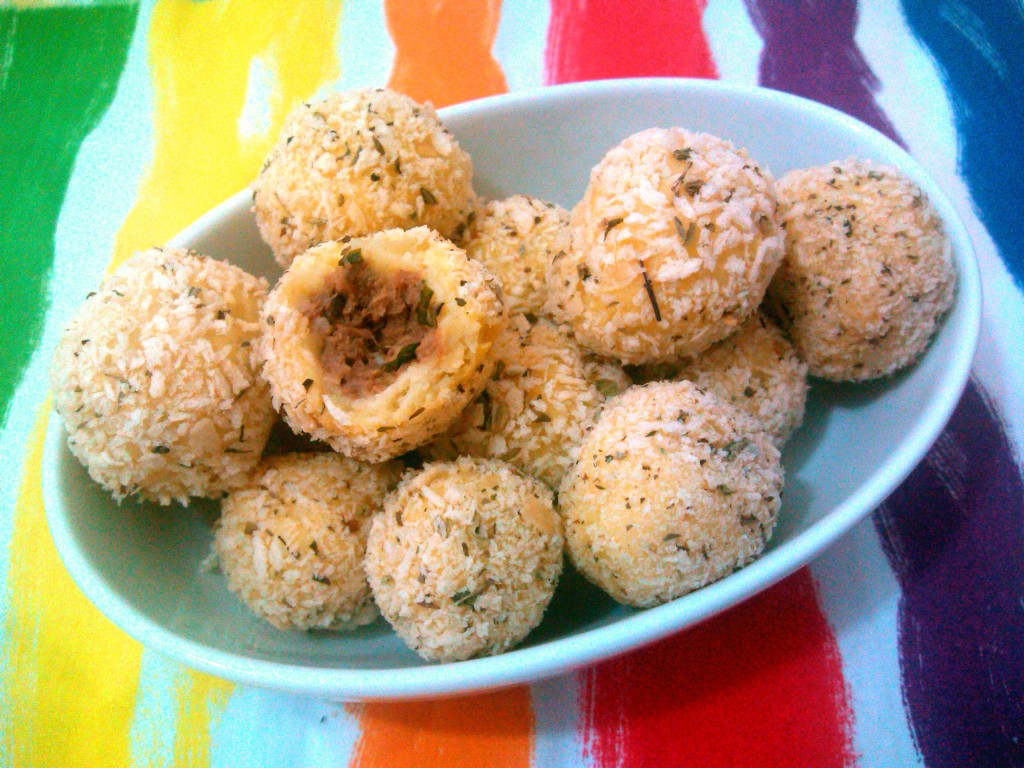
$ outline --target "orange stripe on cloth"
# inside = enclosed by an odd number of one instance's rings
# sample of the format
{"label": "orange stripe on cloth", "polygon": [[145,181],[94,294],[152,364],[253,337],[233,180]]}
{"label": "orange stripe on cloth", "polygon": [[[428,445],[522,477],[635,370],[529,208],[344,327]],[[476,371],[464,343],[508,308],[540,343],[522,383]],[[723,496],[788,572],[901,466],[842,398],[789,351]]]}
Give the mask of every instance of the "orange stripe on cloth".
{"label": "orange stripe on cloth", "polygon": [[394,703],[369,703],[354,707],[362,730],[349,764],[350,768],[418,768],[436,765],[448,768],[526,768],[532,763],[534,716],[528,687],[523,686],[493,693],[435,700]]}
{"label": "orange stripe on cloth", "polygon": [[394,62],[388,86],[421,102],[430,101],[438,108],[463,101],[506,92],[507,85],[502,69],[491,52],[497,34],[501,5],[500,0],[384,0],[388,30],[396,49]]}
{"label": "orange stripe on cloth", "polygon": [[[410,768],[436,764],[454,768],[486,765],[492,768],[524,768],[531,764],[535,720],[528,687],[518,687],[494,693],[435,700],[398,703],[368,703],[353,708],[362,729],[350,763],[351,768]],[[384,0],[387,24],[396,52],[388,87],[439,107],[507,91],[505,77],[491,50],[497,33],[501,0]]]}

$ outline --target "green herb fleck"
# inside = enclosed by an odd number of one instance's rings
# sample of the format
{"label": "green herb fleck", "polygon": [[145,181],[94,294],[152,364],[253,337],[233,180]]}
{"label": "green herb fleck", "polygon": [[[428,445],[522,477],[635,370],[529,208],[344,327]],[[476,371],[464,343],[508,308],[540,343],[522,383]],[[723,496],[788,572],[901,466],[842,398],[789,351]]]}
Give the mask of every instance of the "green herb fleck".
{"label": "green herb fleck", "polygon": [[598,390],[604,397],[609,398],[618,394],[620,390],[618,385],[615,381],[608,379],[599,379],[596,383],[596,387]]}
{"label": "green herb fleck", "polygon": [[382,369],[387,372],[392,372],[397,370],[403,365],[413,360],[416,356],[416,350],[421,342],[414,342],[402,347],[394,358],[383,365]]}
{"label": "green herb fleck", "polygon": [[726,455],[726,460],[731,460],[751,444],[746,438],[741,438],[726,444],[723,448]]}
{"label": "green herb fleck", "polygon": [[166,446],[162,445],[157,445],[152,448],[152,453],[162,455],[168,454],[170,452],[170,448]]}
{"label": "green herb fleck", "polygon": [[421,187],[420,194],[425,204],[432,205],[437,203],[437,199],[431,191],[425,187]]}
{"label": "green herb fleck", "polygon": [[662,318],[658,304],[656,299],[651,281],[647,273],[643,260],[639,262],[645,290],[651,304],[656,322],[660,322]]}
{"label": "green herb fleck", "polygon": [[606,224],[603,236],[604,239],[607,239],[609,233],[613,228],[617,226],[623,222],[623,217],[617,217],[609,220]]}
{"label": "green herb fleck", "polygon": [[442,304],[432,305],[431,301],[434,295],[433,291],[425,282],[421,282],[420,293],[417,308],[417,322],[421,325],[429,327],[436,327],[437,321],[437,315],[441,308]]}

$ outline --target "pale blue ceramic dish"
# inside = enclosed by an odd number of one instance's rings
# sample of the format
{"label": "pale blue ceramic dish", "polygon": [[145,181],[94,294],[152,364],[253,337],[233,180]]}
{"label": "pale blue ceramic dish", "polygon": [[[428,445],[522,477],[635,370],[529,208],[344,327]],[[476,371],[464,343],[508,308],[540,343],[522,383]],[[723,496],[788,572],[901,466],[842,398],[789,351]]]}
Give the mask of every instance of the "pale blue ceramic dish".
{"label": "pale blue ceramic dish", "polygon": [[[240,683],[342,699],[394,698],[451,694],[532,681],[575,669],[655,640],[696,623],[764,589],[810,561],[877,506],[921,460],[946,423],[965,386],[978,338],[981,297],[978,272],[968,235],[946,196],[907,153],[876,131],[832,109],[781,93],[699,80],[650,79],[597,82],[514,93],[441,110],[442,117],[474,160],[477,192],[489,198],[524,192],[571,207],[581,196],[591,168],[607,150],[629,134],[648,127],[676,125],[713,133],[744,147],[778,177],[790,170],[856,155],[898,166],[921,186],[942,216],[953,245],[958,278],[956,302],[922,361],[891,380],[860,386],[813,386],[805,425],[786,449],[787,489],[780,523],[763,558],[716,584],[663,606],[639,612],[615,604],[572,573],[565,578],[544,621],[523,646],[504,655],[442,666],[425,663],[404,647],[383,621],[350,634],[280,632],[253,617],[226,588],[223,577],[199,567],[209,550],[216,504],[201,504],[188,510],[133,503],[115,504],[68,452],[60,420],[51,418],[44,458],[44,498],[53,538],[74,580],[111,620],[146,645],[185,664]],[[201,218],[174,240],[273,279],[279,273],[255,226],[245,190]]]}

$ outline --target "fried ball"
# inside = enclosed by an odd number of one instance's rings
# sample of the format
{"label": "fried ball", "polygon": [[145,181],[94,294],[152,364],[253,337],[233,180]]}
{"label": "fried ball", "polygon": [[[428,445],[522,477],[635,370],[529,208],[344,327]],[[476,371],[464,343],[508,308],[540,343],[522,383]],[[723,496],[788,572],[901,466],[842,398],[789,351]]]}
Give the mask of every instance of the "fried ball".
{"label": "fried ball", "polygon": [[513,313],[528,313],[536,315],[543,313],[546,293],[545,276],[552,257],[568,248],[569,232],[569,212],[560,206],[523,195],[516,195],[506,199],[487,202],[472,216],[462,244],[469,256],[480,261],[498,278],[507,308]]}
{"label": "fried ball", "polygon": [[311,454],[285,454],[265,459],[251,482],[231,492],[222,502],[222,516],[215,525],[214,550],[220,569],[227,577],[229,589],[238,595],[253,613],[280,629],[348,629],[374,622],[377,613],[362,565],[373,515],[381,509],[385,495],[397,485],[403,467],[397,462],[370,465],[333,453]]}
{"label": "fried ball", "polygon": [[175,500],[187,505],[189,497],[217,497],[242,483],[259,458],[276,417],[253,350],[259,336],[258,314],[267,293],[267,283],[231,265],[184,249],[154,248],[134,255],[117,268],[84,303],[59,340],[50,372],[55,409],[65,425],[70,451],[83,463],[92,478],[120,500],[131,495],[165,504]]}
{"label": "fried ball", "polygon": [[[496,369],[479,397],[441,437],[421,449],[421,453],[432,459],[453,459],[460,455],[502,459],[555,488],[572,462],[576,447],[605,399],[598,386],[589,379],[584,355],[574,341],[560,333],[552,323],[543,321],[531,326],[520,317],[518,323],[506,331],[495,346]],[[615,384],[605,379],[606,391]]]}
{"label": "fried ball", "polygon": [[764,430],[752,418],[687,381],[654,383],[635,387],[607,403],[597,423],[580,444],[577,461],[563,479],[558,498],[565,526],[568,555],[578,570],[617,601],[640,608],[664,603],[719,579],[759,556],[775,525],[783,482],[779,453]]}
{"label": "fried ball", "polygon": [[274,403],[294,431],[302,431],[349,456],[371,462],[393,458],[439,435],[482,390],[495,365],[490,348],[508,319],[483,267],[425,226],[409,230],[395,229],[344,242],[330,241],[299,255],[272,291],[262,313],[261,355],[265,358],[264,375],[270,383]]}
{"label": "fried ball", "polygon": [[661,365],[642,370],[642,377],[648,381],[667,379],[692,381],[701,389],[710,391],[758,420],[780,450],[803,421],[808,389],[806,364],[797,355],[793,347],[772,319],[763,312],[757,312],[741,326],[736,333],[695,357],[670,366]]}
{"label": "fried ball", "polygon": [[450,238],[463,225],[474,203],[471,160],[443,125],[430,105],[421,105],[406,96],[391,91],[378,89],[336,93],[319,102],[298,106],[286,119],[281,138],[272,150],[253,186],[254,208],[259,229],[281,265],[286,267],[296,256],[316,244],[345,236],[360,236],[384,229],[427,226]]}
{"label": "fried ball", "polygon": [[552,492],[537,481],[523,475],[504,462],[463,457],[452,463],[427,464],[422,471],[407,474],[397,489],[386,498],[383,512],[374,519],[367,547],[366,570],[377,606],[405,643],[426,660],[453,661],[500,653],[519,643],[540,622],[561,573],[563,540],[560,519],[554,510]]}
{"label": "fried ball", "polygon": [[729,143],[707,134],[673,129],[651,129],[632,135],[610,151],[592,171],[588,188],[571,213],[571,249],[553,259],[548,276],[548,310],[558,321],[569,323],[580,342],[595,352],[635,365],[694,355],[732,333],[758,306],[783,253],[773,182],[752,159]]}
{"label": "fried ball", "polygon": [[767,302],[813,375],[827,379],[859,381],[886,376],[914,362],[925,351],[940,318],[952,304],[955,280],[950,247],[937,213],[919,188],[895,169],[863,160],[849,160],[792,172],[781,179],[778,185],[786,234],[786,256],[771,285]]}

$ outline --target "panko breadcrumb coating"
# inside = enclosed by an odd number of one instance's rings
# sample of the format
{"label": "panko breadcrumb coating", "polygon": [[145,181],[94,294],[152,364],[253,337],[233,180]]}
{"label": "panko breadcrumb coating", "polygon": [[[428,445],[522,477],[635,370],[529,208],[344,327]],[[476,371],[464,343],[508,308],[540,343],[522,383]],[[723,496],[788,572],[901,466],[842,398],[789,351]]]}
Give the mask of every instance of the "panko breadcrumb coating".
{"label": "panko breadcrumb coating", "polygon": [[519,643],[540,622],[561,573],[563,538],[551,491],[537,481],[523,475],[504,462],[463,457],[452,463],[427,464],[422,471],[408,474],[385,502],[384,510],[374,520],[367,547],[366,570],[373,593],[381,612],[406,644],[424,658],[435,661],[453,661],[500,653]]}
{"label": "panko breadcrumb coating", "polygon": [[254,208],[260,231],[281,265],[286,266],[299,254],[318,243],[347,236],[359,236],[386,229],[427,226],[450,238],[465,221],[474,203],[471,160],[440,121],[432,108],[392,91],[377,89],[336,93],[316,103],[299,105],[286,119],[281,138],[270,153],[253,187]]}
{"label": "panko breadcrumb coating", "polygon": [[495,365],[490,348],[507,321],[488,272],[451,243],[424,226],[409,230],[394,229],[343,242],[331,240],[297,257],[268,297],[262,316],[261,354],[274,401],[289,425],[349,456],[371,462],[393,458],[441,434],[482,390]]}
{"label": "panko breadcrumb coating", "polygon": [[807,367],[778,327],[764,312],[757,312],[741,326],[736,333],[695,357],[671,366],[651,366],[652,370],[642,370],[642,376],[649,381],[662,379],[691,380],[701,389],[709,391],[756,418],[769,434],[780,450],[803,421],[808,389]]}
{"label": "panko breadcrumb coating", "polygon": [[663,603],[720,579],[759,556],[775,525],[784,479],[778,451],[755,420],[711,394],[701,392],[692,382],[658,382],[633,388],[607,403],[597,423],[579,447],[577,462],[564,477],[558,497],[565,528],[568,554],[577,569],[616,600],[635,607],[648,607]]}
{"label": "panko breadcrumb coating", "polygon": [[550,322],[542,320],[532,327],[520,316],[517,323],[506,331],[495,346],[496,369],[480,396],[442,436],[420,450],[430,459],[451,459],[464,455],[502,459],[555,488],[572,462],[576,448],[606,397],[601,390],[615,393],[619,383],[606,379],[590,380],[583,354],[574,340],[562,334]]}
{"label": "panko breadcrumb coating", "polygon": [[788,173],[778,185],[786,231],[786,256],[769,290],[768,304],[813,375],[832,380],[863,380],[886,376],[914,362],[925,350],[940,318],[952,305],[955,277],[950,248],[937,213],[918,187],[895,169],[864,160],[848,160]]}
{"label": "panko breadcrumb coating", "polygon": [[767,174],[743,151],[711,135],[676,128],[654,129],[632,135],[608,153],[593,170],[584,197],[572,210],[571,247],[564,256],[555,255],[548,276],[548,309],[557,320],[568,323],[581,343],[596,352],[634,365],[694,355],[733,332],[758,306],[783,253],[774,186]]}
{"label": "panko breadcrumb coating", "polygon": [[372,622],[378,616],[362,565],[373,515],[381,509],[385,495],[397,485],[403,468],[397,461],[370,465],[333,453],[285,454],[265,459],[251,482],[227,495],[222,504],[222,516],[215,525],[214,551],[231,591],[238,594],[251,611],[279,629],[347,629]]}
{"label": "panko breadcrumb coating", "polygon": [[515,195],[505,199],[488,201],[473,214],[462,243],[468,255],[482,262],[499,280],[507,308],[513,313],[541,314],[544,310],[546,291],[545,276],[553,257],[568,248],[569,232],[569,212],[560,206],[524,195]]}
{"label": "panko breadcrumb coating", "polygon": [[258,461],[276,416],[253,352],[259,336],[258,314],[267,292],[267,283],[229,264],[184,249],[154,248],[134,255],[115,270],[85,302],[58,342],[50,373],[55,408],[68,432],[68,446],[95,480],[119,500],[131,496],[167,504],[174,500],[187,505],[189,497],[217,497],[243,482]]}

